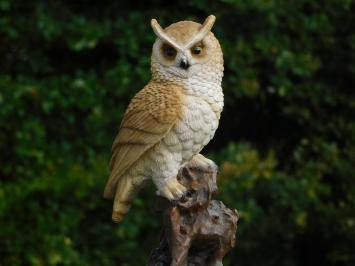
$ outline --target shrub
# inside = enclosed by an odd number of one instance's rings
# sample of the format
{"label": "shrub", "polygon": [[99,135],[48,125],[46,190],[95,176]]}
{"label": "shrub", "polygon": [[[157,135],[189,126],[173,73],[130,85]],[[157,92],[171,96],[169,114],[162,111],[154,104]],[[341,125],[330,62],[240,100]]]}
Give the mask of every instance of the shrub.
{"label": "shrub", "polygon": [[354,223],[355,189],[354,178],[355,146],[354,93],[351,87],[354,82],[354,0],[293,1],[251,1],[231,0],[180,2],[152,1],[20,1],[0,0],[0,134],[0,265],[142,265],[156,238],[158,220],[149,208],[153,197],[153,188],[145,190],[135,202],[134,210],[120,226],[110,224],[110,203],[102,200],[101,193],[107,174],[106,164],[116,129],[129,100],[149,79],[149,58],[154,37],[149,25],[150,18],[157,17],[163,26],[182,19],[201,21],[211,12],[218,17],[213,31],[220,41],[225,55],[225,76],[223,81],[225,108],[217,134],[205,152],[212,154],[221,167],[220,196],[229,206],[235,206],[241,213],[237,247],[229,258],[229,264],[254,265],[349,265],[354,263]]}

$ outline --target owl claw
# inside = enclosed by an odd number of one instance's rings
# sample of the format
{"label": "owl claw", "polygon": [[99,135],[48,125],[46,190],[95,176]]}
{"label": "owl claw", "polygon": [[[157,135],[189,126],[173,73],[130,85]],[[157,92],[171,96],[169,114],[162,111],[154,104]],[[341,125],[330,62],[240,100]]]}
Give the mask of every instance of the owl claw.
{"label": "owl claw", "polygon": [[200,168],[205,171],[218,171],[218,166],[211,160],[207,158],[200,154],[197,154],[190,160],[189,165],[193,167]]}
{"label": "owl claw", "polygon": [[174,198],[173,194],[168,190],[166,189],[164,189],[161,194],[165,197],[170,200],[173,200]]}
{"label": "owl claw", "polygon": [[170,201],[175,200],[179,200],[184,194],[187,189],[177,181],[175,177],[167,180],[164,187],[159,191],[160,194],[170,200]]}

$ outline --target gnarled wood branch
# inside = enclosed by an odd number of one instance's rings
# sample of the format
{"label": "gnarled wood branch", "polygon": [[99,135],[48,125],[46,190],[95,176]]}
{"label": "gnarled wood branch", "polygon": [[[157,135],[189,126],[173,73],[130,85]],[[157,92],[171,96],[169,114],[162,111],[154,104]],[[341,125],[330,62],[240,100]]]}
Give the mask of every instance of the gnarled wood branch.
{"label": "gnarled wood branch", "polygon": [[217,169],[214,165],[209,165],[208,169],[195,163],[190,163],[180,170],[178,177],[179,182],[189,189],[185,196],[177,202],[171,203],[163,198],[158,198],[158,206],[163,215],[163,228],[161,234],[159,246],[152,253],[147,266],[223,266],[222,262],[223,258],[235,244],[235,236],[237,227],[238,215],[236,210],[228,209],[221,201],[211,200],[212,196],[217,189],[216,181]]}

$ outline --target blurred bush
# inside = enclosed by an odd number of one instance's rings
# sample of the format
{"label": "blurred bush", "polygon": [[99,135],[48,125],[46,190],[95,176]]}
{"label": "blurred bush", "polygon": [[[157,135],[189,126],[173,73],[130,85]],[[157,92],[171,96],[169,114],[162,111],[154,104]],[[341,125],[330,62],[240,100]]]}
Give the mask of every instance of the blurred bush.
{"label": "blurred bush", "polygon": [[107,164],[110,147],[123,112],[130,99],[150,78],[149,63],[152,44],[155,38],[149,25],[150,18],[157,17],[163,26],[185,18],[201,22],[211,12],[217,16],[214,32],[221,42],[225,56],[225,77],[223,82],[226,104],[218,133],[206,150],[220,165],[220,199],[230,206],[238,209],[241,215],[237,246],[226,260],[226,265],[351,265],[355,263],[355,183],[354,174],[355,152],[355,100],[353,87],[355,70],[354,0],[292,1],[229,0],[182,2],[150,1],[40,1],[0,0],[0,151],[0,265],[143,265],[151,249],[156,243],[159,222],[152,208],[154,187],[145,189],[124,222],[118,226],[110,223],[111,203],[100,198],[107,175]]}

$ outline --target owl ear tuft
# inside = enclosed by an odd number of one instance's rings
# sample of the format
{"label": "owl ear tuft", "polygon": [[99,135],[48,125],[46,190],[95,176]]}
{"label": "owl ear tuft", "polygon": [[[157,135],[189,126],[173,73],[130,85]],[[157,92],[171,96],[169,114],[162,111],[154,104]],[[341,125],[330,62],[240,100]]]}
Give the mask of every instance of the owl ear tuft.
{"label": "owl ear tuft", "polygon": [[151,18],[151,26],[153,30],[158,37],[160,37],[164,34],[162,34],[164,30],[162,28],[158,22],[154,17],[152,20]]}
{"label": "owl ear tuft", "polygon": [[216,19],[217,18],[213,15],[209,15],[204,22],[201,27],[199,31],[185,47],[185,49],[188,48],[192,47],[195,44],[199,42],[204,39],[206,35],[210,32],[213,26]]}
{"label": "owl ear tuft", "polygon": [[182,49],[168,36],[167,35],[156,19],[152,19],[151,22],[151,26],[153,30],[157,37],[163,41],[163,42],[167,43],[175,48],[175,49],[180,50]]}
{"label": "owl ear tuft", "polygon": [[207,32],[206,34],[211,30],[215,22],[216,18],[214,15],[209,15],[205,20],[201,27],[200,32],[203,31],[203,32]]}

